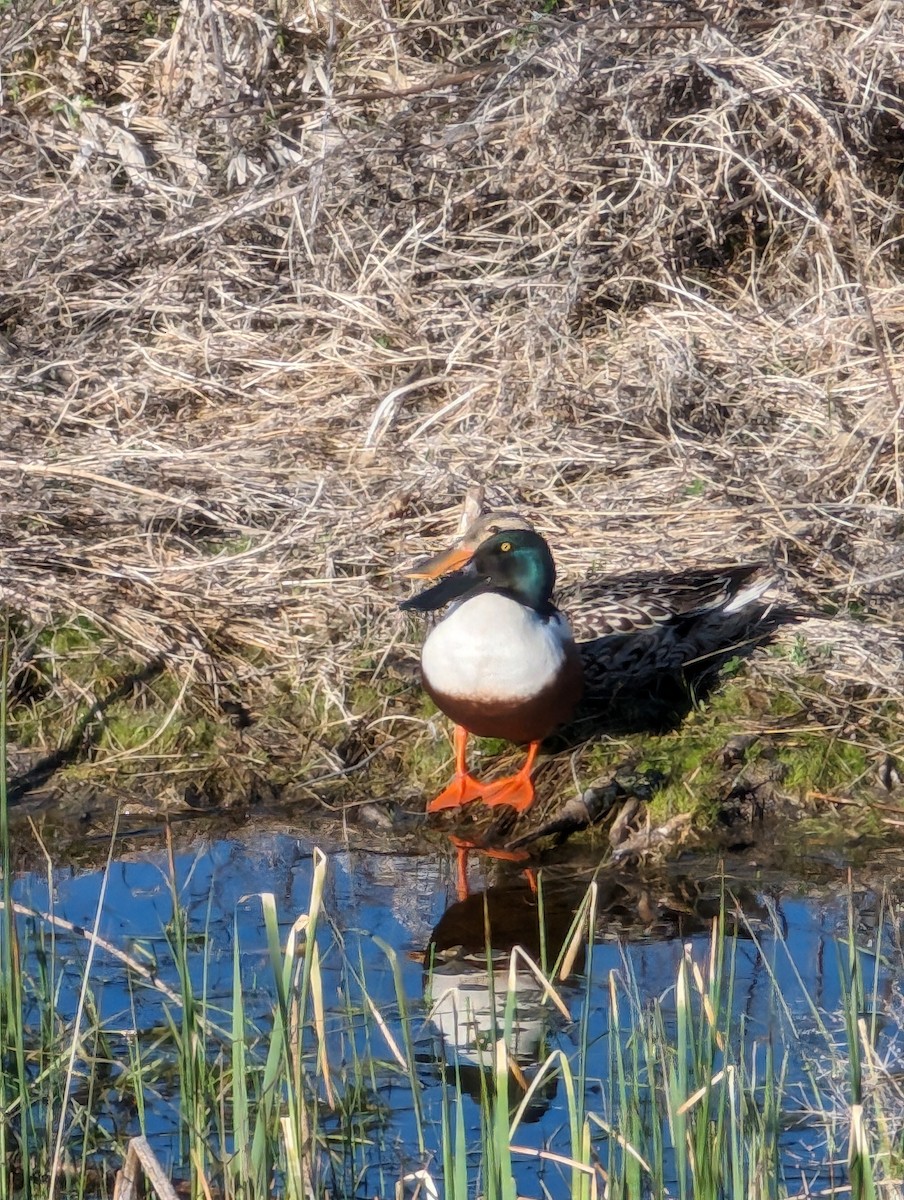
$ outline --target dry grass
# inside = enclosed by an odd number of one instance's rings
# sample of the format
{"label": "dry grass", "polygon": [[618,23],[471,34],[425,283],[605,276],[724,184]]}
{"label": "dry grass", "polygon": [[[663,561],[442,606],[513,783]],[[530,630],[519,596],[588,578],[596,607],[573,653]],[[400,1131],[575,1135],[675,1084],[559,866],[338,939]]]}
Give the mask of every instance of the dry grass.
{"label": "dry grass", "polygon": [[[454,530],[466,489],[484,484],[488,503],[525,509],[551,537],[563,575],[773,556],[798,600],[841,615],[802,627],[848,721],[901,692],[904,621],[904,280],[900,183],[904,161],[904,14],[895,0],[847,3],[556,4],[533,18],[522,3],[288,0],[278,3],[0,0],[3,147],[0,156],[0,587],[15,624],[14,666],[21,704],[36,703],[28,663],[43,652],[42,679],[64,694],[68,662],[47,657],[45,630],[82,617],[102,632],[105,650],[145,661],[162,652],[178,684],[174,697],[221,723],[220,758],[246,755],[258,728],[230,732],[223,704],[269,713],[267,742],[302,781],[343,771],[356,685],[418,634],[396,611],[398,564],[434,548]],[[382,702],[377,698],[358,727],[371,750],[424,725]],[[70,724],[97,689],[82,678],[64,709]],[[304,697],[280,725],[279,688]],[[795,664],[777,658],[761,670],[793,672]]]}

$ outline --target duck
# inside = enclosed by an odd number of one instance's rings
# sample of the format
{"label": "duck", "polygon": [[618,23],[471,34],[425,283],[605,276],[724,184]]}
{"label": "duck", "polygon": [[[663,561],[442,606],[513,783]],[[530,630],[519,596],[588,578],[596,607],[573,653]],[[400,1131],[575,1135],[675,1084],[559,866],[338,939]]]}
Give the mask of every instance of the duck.
{"label": "duck", "polygon": [[[423,688],[454,725],[455,769],[452,781],[427,807],[428,813],[462,806],[479,799],[489,807],[505,803],[521,814],[534,804],[533,768],[542,740],[573,714],[583,691],[583,667],[568,620],[551,602],[557,574],[549,545],[534,529],[503,528],[477,545],[460,568],[449,573],[440,565],[441,581],[400,604],[402,610],[428,613],[450,606],[425,639],[420,657]],[[480,783],[466,768],[467,736],[495,737],[529,746],[525,762],[518,772],[488,785]]]}
{"label": "duck", "polygon": [[[760,562],[672,572],[642,572],[620,577],[595,573],[555,593],[556,572],[551,550],[526,517],[513,510],[496,510],[476,518],[457,543],[406,572],[411,578],[440,581],[402,604],[403,609],[428,613],[453,604],[424,641],[421,666],[424,688],[454,724],[455,773],[449,786],[426,807],[433,812],[483,799],[486,804],[510,803],[519,812],[527,811],[535,798],[530,778],[541,741],[570,722],[581,700],[585,729],[601,712],[625,714],[633,702],[647,714],[660,692],[670,711],[678,694],[687,699],[687,680],[711,675],[732,652],[757,644],[767,627],[750,638],[750,628],[765,611],[758,603],[775,578]],[[471,734],[527,742],[527,760],[519,773],[496,784],[482,785],[466,771],[467,736]],[[520,666],[519,685],[509,692],[501,674],[491,687],[486,683],[501,656]],[[530,707],[544,713],[544,721],[520,723],[514,714]],[[471,687],[481,691],[481,718],[476,718],[469,701]],[[544,650],[553,643],[557,648],[555,682],[550,681],[551,660]],[[500,719],[484,721],[488,708]]]}

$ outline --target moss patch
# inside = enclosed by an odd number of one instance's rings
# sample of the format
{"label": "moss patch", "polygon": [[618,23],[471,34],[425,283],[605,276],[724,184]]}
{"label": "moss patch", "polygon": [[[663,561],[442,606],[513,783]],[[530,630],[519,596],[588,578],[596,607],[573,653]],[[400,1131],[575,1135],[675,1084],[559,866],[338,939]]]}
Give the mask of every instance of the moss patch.
{"label": "moss patch", "polygon": [[[709,699],[695,708],[676,730],[660,736],[636,735],[615,740],[603,739],[581,753],[579,775],[583,785],[612,773],[623,763],[632,762],[640,772],[657,772],[665,781],[649,804],[649,819],[656,825],[681,812],[690,812],[697,830],[709,828],[723,817],[725,798],[746,774],[759,778],[768,773],[778,792],[794,802],[794,807],[821,804],[822,822],[843,827],[848,819],[843,813],[826,812],[824,798],[836,795],[861,800],[868,806],[876,791],[875,770],[901,721],[897,705],[886,703],[868,717],[852,709],[850,723],[830,729],[820,726],[820,700],[831,701],[827,681],[816,675],[803,676],[795,689],[761,687],[755,673],[744,671],[726,681]],[[726,753],[736,739],[738,745]]]}

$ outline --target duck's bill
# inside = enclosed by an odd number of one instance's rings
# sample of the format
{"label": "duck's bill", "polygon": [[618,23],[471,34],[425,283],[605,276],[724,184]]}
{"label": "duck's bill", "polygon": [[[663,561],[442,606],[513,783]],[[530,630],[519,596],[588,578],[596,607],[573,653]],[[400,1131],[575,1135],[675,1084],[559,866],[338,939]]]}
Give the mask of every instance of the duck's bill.
{"label": "duck's bill", "polygon": [[459,546],[442,552],[415,565],[414,569],[405,573],[409,578],[434,579],[463,567],[469,561],[473,554],[473,547],[465,546]]}
{"label": "duck's bill", "polygon": [[486,586],[487,580],[476,573],[471,565],[464,569],[448,575],[438,583],[401,603],[399,607],[406,611],[429,612],[440,608],[454,600],[465,598],[478,592]]}

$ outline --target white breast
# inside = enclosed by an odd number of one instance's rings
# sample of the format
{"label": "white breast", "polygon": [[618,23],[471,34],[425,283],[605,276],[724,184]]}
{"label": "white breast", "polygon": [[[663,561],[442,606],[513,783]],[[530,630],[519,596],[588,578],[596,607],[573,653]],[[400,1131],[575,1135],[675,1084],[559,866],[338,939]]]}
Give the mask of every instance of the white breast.
{"label": "white breast", "polygon": [[486,593],[467,599],[452,609],[428,636],[422,651],[422,668],[424,676],[433,690],[451,698],[493,701],[508,701],[532,698],[557,680],[565,664],[567,649],[573,638],[566,618],[557,613],[545,620],[532,610],[509,598],[493,593]]}

